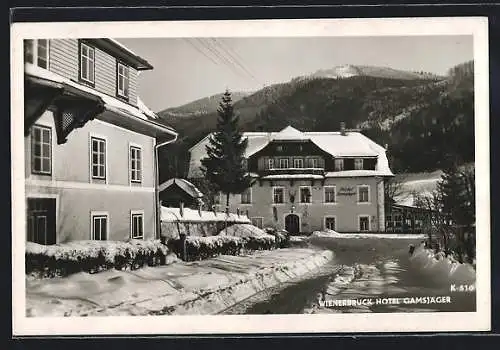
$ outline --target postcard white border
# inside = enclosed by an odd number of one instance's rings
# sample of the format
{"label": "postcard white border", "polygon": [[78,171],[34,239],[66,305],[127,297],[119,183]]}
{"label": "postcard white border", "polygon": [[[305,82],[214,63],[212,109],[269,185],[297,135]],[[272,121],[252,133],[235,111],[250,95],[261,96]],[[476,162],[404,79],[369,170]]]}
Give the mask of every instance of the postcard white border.
{"label": "postcard white border", "polygon": [[[102,22],[16,23],[11,26],[11,79],[12,103],[11,107],[12,163],[12,213],[13,335],[96,335],[157,334],[277,333],[358,332],[406,332],[485,331],[491,328],[490,283],[489,129],[488,44],[487,18],[482,17],[427,18],[261,20],[229,21],[129,22]],[[477,252],[477,312],[468,313],[334,314],[300,315],[260,315],[128,317],[122,316],[92,317],[51,317],[29,318],[25,316],[25,274],[24,269],[25,223],[24,214],[16,215],[25,212],[23,109],[23,38],[111,37],[120,38],[187,37],[191,36],[206,37],[281,37],[304,36],[409,36],[413,35],[473,35],[475,71],[476,192]]]}

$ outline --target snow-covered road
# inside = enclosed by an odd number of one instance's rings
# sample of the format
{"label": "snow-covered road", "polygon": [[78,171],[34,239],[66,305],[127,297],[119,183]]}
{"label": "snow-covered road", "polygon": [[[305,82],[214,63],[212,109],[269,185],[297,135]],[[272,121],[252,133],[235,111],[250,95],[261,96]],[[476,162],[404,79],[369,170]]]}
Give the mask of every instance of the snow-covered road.
{"label": "snow-covered road", "polygon": [[[474,282],[468,267],[462,266],[449,269],[447,263],[429,260],[425,251],[418,248],[410,258],[409,249],[410,244],[417,246],[421,243],[422,237],[404,237],[400,235],[389,238],[373,236],[352,235],[341,237],[331,237],[324,236],[311,238],[310,242],[319,248],[332,250],[335,254],[334,259],[308,280],[293,281],[258,294],[227,310],[227,314],[264,314],[333,313],[388,312],[475,311],[475,291],[451,291],[454,285],[472,286]],[[360,303],[351,303],[352,299]]]}

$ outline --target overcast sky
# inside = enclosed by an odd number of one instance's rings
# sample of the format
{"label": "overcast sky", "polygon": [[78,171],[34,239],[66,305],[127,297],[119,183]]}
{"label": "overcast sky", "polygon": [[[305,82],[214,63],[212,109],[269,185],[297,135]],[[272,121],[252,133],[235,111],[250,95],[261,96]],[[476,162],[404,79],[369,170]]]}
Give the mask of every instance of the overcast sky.
{"label": "overcast sky", "polygon": [[177,38],[117,39],[154,66],[154,70],[142,72],[139,78],[139,96],[153,110],[157,112],[166,108],[178,106],[196,99],[222,92],[227,88],[233,91],[255,91],[266,85],[288,81],[294,77],[344,64],[383,66],[399,69],[417,71],[426,71],[444,75],[448,68],[473,58],[472,36],[407,36],[403,37],[355,37],[267,38],[219,38],[213,39]]}

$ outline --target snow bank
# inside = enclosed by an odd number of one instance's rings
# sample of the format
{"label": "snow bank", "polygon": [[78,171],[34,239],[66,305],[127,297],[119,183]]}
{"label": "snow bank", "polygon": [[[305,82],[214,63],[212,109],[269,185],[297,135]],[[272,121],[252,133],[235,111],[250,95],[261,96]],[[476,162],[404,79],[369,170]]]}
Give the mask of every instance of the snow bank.
{"label": "snow bank", "polygon": [[410,261],[421,269],[432,278],[444,282],[448,281],[451,284],[474,284],[476,279],[476,272],[472,265],[464,263],[463,264],[450,257],[445,257],[443,253],[436,254],[431,250],[425,248],[423,244],[416,248],[410,259]]}
{"label": "snow bank", "polygon": [[283,250],[261,251],[249,256],[225,256],[193,263],[179,263],[158,267],[148,267],[134,271],[109,270],[95,275],[80,273],[64,278],[47,280],[27,281],[26,292],[26,312],[28,316],[83,316],[192,314],[199,315],[220,313],[255,294],[289,281],[301,278],[308,274],[315,273],[333,258],[332,251],[320,251],[309,249],[285,249]]}
{"label": "snow bank", "polygon": [[421,234],[404,234],[382,233],[339,233],[332,230],[327,230],[325,231],[316,231],[309,237],[334,238],[351,238],[364,239],[368,238],[387,239],[425,239],[427,235]]}

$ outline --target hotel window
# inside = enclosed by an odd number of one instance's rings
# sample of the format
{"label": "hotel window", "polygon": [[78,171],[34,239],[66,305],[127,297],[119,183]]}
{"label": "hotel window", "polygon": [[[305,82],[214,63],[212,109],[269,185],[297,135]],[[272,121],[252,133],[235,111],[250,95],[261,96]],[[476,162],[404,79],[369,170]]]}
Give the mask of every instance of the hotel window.
{"label": "hotel window", "polygon": [[241,204],[251,204],[252,199],[251,196],[251,188],[247,188],[242,192],[240,196],[241,196]]}
{"label": "hotel window", "polygon": [[342,159],[335,159],[335,171],[340,171],[344,170],[344,160]]}
{"label": "hotel window", "polygon": [[117,92],[118,96],[126,98],[130,97],[129,96],[129,67],[121,63],[117,63]]}
{"label": "hotel window", "polygon": [[92,47],[84,43],[80,43],[80,80],[89,83],[94,84],[95,80],[95,49]]}
{"label": "hotel window", "polygon": [[370,222],[369,224],[370,219],[369,216],[359,216],[359,231],[369,231],[369,230]]}
{"label": "hotel window", "polygon": [[358,203],[369,203],[370,200],[369,195],[369,186],[367,185],[362,185],[358,186]]}
{"label": "hotel window", "polygon": [[136,212],[132,211],[131,214],[131,235],[132,239],[136,239],[143,238],[144,232],[144,221],[143,219],[144,215],[142,211],[141,212],[137,211]]}
{"label": "hotel window", "polygon": [[363,170],[363,159],[361,158],[356,158],[354,162],[355,170]]}
{"label": "hotel window", "polygon": [[283,158],[279,159],[279,166],[282,170],[283,169],[289,168],[289,159],[287,158]]}
{"label": "hotel window", "polygon": [[103,139],[92,137],[91,140],[91,164],[92,178],[99,179],[106,179],[106,141]]}
{"label": "hotel window", "polygon": [[335,217],[325,217],[325,229],[330,230],[336,231],[336,222]]}
{"label": "hotel window", "polygon": [[273,203],[277,204],[281,204],[284,203],[284,188],[280,187],[275,187],[277,188],[273,188]]}
{"label": "hotel window", "polygon": [[304,163],[303,165],[303,159],[299,158],[297,158],[293,160],[294,164],[294,168],[303,168],[304,166],[303,167]]}
{"label": "hotel window", "polygon": [[92,240],[107,240],[108,234],[108,214],[92,214],[91,219],[92,217]]}
{"label": "hotel window", "polygon": [[252,225],[262,229],[263,227],[263,218],[261,217],[252,217],[251,219],[251,223]]}
{"label": "hotel window", "polygon": [[324,195],[325,201],[325,203],[335,203],[336,201],[336,187],[332,186],[330,187],[326,187],[325,186],[324,191],[325,197]]}
{"label": "hotel window", "polygon": [[309,160],[309,166],[312,168],[319,168],[319,159],[317,158],[312,158],[310,159]]}
{"label": "hotel window", "polygon": [[32,40],[25,40],[24,51],[25,58],[26,62],[30,63],[35,64],[41,68],[48,69],[49,63],[49,40],[45,39],[36,39]]}
{"label": "hotel window", "polygon": [[134,146],[130,146],[130,178],[131,182],[138,183],[142,182],[142,153],[141,148]]}
{"label": "hotel window", "polygon": [[303,203],[311,203],[311,198],[312,196],[310,187],[301,187],[300,190],[300,202]]}
{"label": "hotel window", "polygon": [[32,173],[37,174],[51,175],[52,162],[51,160],[52,152],[52,146],[51,129],[47,127],[35,125],[32,129],[32,136],[31,140],[32,144]]}
{"label": "hotel window", "polygon": [[274,160],[275,159],[272,158],[268,159],[268,165],[269,169],[273,169],[274,167]]}

